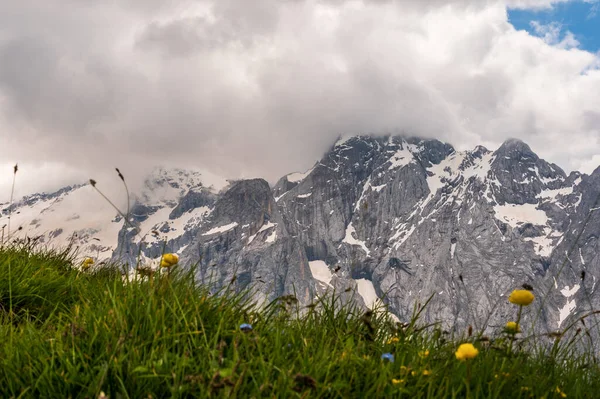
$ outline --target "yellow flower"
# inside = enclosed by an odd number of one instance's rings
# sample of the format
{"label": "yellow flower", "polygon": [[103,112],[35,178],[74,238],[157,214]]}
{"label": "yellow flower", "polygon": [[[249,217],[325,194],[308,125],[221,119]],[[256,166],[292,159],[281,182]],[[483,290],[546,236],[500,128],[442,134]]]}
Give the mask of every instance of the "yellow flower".
{"label": "yellow flower", "polygon": [[512,303],[521,306],[526,306],[532,303],[534,299],[534,295],[531,291],[527,290],[514,290],[510,295],[508,299]]}
{"label": "yellow flower", "polygon": [[474,358],[478,355],[479,351],[470,343],[465,343],[460,345],[455,354],[456,358],[461,361]]}
{"label": "yellow flower", "polygon": [[430,353],[429,350],[423,350],[425,351],[420,351],[418,354],[419,356],[423,358],[428,357]]}
{"label": "yellow flower", "polygon": [[177,264],[179,260],[179,259],[178,255],[170,253],[168,253],[163,255],[160,264],[161,267],[166,268],[171,267]]}
{"label": "yellow flower", "polygon": [[424,376],[428,376],[432,373],[428,370],[423,370],[422,375]]}
{"label": "yellow flower", "polygon": [[567,397],[566,393],[564,393],[557,385],[556,389],[556,393],[560,395],[562,398],[566,398]]}
{"label": "yellow flower", "polygon": [[87,270],[94,264],[94,260],[93,259],[88,257],[88,258],[85,259],[82,264],[82,270]]}
{"label": "yellow flower", "polygon": [[392,379],[392,383],[395,384],[395,385],[404,383],[404,380],[402,379]]}
{"label": "yellow flower", "polygon": [[392,344],[397,343],[399,342],[399,338],[397,337],[394,337],[390,338],[387,342],[387,344]]}
{"label": "yellow flower", "polygon": [[512,333],[512,334],[520,332],[520,327],[516,322],[510,321],[506,323],[505,330],[508,333]]}

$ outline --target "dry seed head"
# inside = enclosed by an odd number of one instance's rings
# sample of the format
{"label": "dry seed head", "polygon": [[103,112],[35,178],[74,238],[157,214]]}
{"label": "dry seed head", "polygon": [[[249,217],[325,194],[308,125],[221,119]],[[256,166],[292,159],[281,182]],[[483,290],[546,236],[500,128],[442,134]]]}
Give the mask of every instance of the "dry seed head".
{"label": "dry seed head", "polygon": [[115,169],[118,174],[119,178],[123,181],[125,180],[124,177],[118,168],[115,168]]}

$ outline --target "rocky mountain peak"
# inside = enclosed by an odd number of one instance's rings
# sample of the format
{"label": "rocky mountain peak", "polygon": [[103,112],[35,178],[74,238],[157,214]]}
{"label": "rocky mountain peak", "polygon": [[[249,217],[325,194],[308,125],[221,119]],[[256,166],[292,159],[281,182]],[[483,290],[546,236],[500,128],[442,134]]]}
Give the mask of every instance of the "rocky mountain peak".
{"label": "rocky mountain peak", "polygon": [[519,139],[514,138],[506,139],[496,151],[497,155],[504,155],[517,154],[521,155],[530,156],[537,158],[537,156],[526,143]]}
{"label": "rocky mountain peak", "polygon": [[527,144],[517,139],[509,139],[502,144],[499,149],[493,153],[494,159],[491,165],[491,173],[497,186],[494,192],[496,201],[501,204],[510,203],[514,204],[537,203],[536,198],[545,190],[561,189],[566,178],[565,172],[557,166],[549,163],[537,156]]}

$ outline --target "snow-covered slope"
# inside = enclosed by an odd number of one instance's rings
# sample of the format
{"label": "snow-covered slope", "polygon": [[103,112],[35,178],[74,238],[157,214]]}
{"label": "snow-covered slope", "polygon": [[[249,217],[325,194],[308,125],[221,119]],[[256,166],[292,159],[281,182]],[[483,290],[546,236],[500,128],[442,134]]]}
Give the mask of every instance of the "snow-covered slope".
{"label": "snow-covered slope", "polygon": [[[64,248],[70,245],[79,247],[89,255],[101,258],[108,258],[112,256],[112,252],[117,245],[119,231],[123,223],[122,218],[118,217],[114,209],[89,185],[69,187],[54,195],[36,195],[28,197],[15,204],[11,217],[11,236],[20,238],[29,237],[51,247]],[[8,226],[8,210],[5,210],[0,220],[0,224]],[[8,239],[8,228],[4,237]]]}
{"label": "snow-covered slope", "polygon": [[[34,239],[43,244],[51,247],[62,248],[69,246],[76,248],[81,256],[91,257],[99,261],[105,260],[118,256],[119,234],[128,229],[123,217],[89,183],[64,188],[55,193],[47,194],[37,194],[23,198],[13,204],[10,223],[12,239]],[[202,206],[196,206],[199,197],[211,198],[228,185],[226,180],[205,172],[176,169],[157,168],[146,178],[142,190],[138,193],[133,193],[129,216],[131,225],[137,228],[134,241],[143,241],[150,244],[177,239],[190,229],[198,227],[210,212],[210,199]],[[9,213],[8,204],[3,204],[0,216],[0,225],[5,225],[5,239],[8,240],[8,223]],[[122,214],[127,214],[127,206],[123,205],[121,210]]]}

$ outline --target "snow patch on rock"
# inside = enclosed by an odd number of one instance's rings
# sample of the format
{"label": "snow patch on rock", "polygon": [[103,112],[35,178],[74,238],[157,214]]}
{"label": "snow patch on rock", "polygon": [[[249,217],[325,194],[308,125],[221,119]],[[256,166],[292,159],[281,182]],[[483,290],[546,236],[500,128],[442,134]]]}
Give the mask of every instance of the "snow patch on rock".
{"label": "snow patch on rock", "polygon": [[404,146],[397,150],[395,154],[391,156],[389,160],[390,164],[388,170],[391,170],[406,166],[411,163],[414,159],[413,155],[409,149]]}
{"label": "snow patch on rock", "polygon": [[379,298],[377,295],[372,281],[362,278],[364,279],[356,279],[357,287],[359,294],[363,299],[367,308],[372,309],[374,308]]}
{"label": "snow patch on rock", "polygon": [[572,288],[570,288],[567,286],[564,287],[561,291],[561,293],[564,297],[569,298],[577,293],[580,288],[580,286],[579,284],[575,284]]}
{"label": "snow patch on rock", "polygon": [[329,268],[325,262],[321,260],[318,260],[309,262],[309,267],[313,276],[315,279],[332,288],[331,281],[333,276]]}
{"label": "snow patch on rock", "polygon": [[562,324],[573,311],[576,307],[576,301],[574,300],[570,300],[572,301],[567,300],[566,305],[559,309],[559,319],[557,323],[557,328],[560,328]]}
{"label": "snow patch on rock", "polygon": [[365,242],[357,239],[353,236],[356,234],[356,231],[351,222],[347,227],[346,229],[345,236],[342,242],[347,243],[351,245],[358,246],[362,248],[368,256],[370,255],[370,251],[367,247]]}
{"label": "snow patch on rock", "polygon": [[266,238],[265,242],[268,243],[272,243],[276,241],[277,237],[277,231],[274,229],[272,233]]}
{"label": "snow patch on rock", "polygon": [[289,174],[286,177],[287,180],[292,183],[296,183],[300,182],[306,178],[314,169],[314,167],[303,173],[297,172]]}
{"label": "snow patch on rock", "polygon": [[573,296],[578,292],[580,288],[580,284],[576,284],[570,289],[569,286],[565,286],[560,292],[567,299],[566,303],[563,307],[559,309],[559,313],[558,328],[560,328],[562,324],[571,313],[575,310],[576,306],[576,300],[569,300],[569,298]]}
{"label": "snow patch on rock", "polygon": [[236,221],[232,223],[222,226],[216,227],[210,230],[203,234],[203,236],[207,236],[210,235],[223,233],[232,229],[239,225]]}
{"label": "snow patch on rock", "polygon": [[[262,232],[275,227],[278,225],[269,221],[269,222],[264,224],[256,233],[249,237],[249,239],[247,243],[247,245],[251,244],[257,235]],[[265,241],[270,243],[275,241],[277,237],[275,229],[267,238]]]}
{"label": "snow patch on rock", "polygon": [[495,205],[494,207],[495,217],[499,220],[506,223],[514,228],[526,223],[530,223],[534,225],[546,225],[548,221],[548,217],[545,212],[537,208],[536,204],[524,204],[520,205],[514,204],[506,204],[504,205]]}

